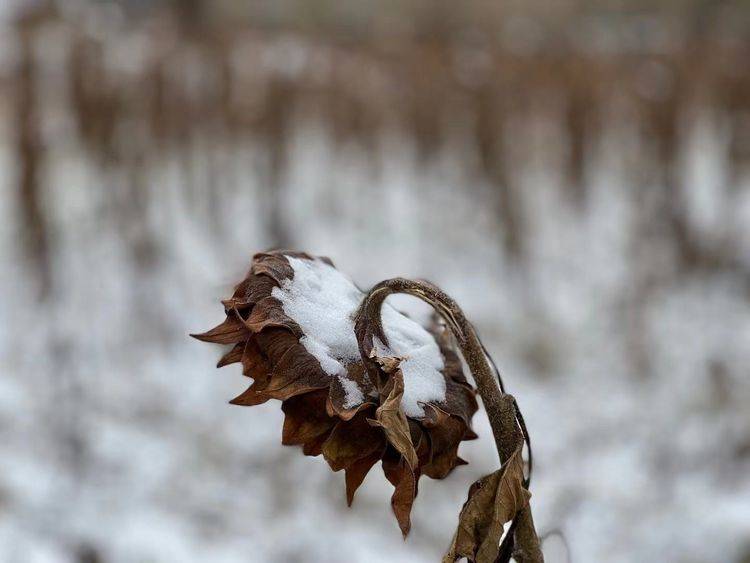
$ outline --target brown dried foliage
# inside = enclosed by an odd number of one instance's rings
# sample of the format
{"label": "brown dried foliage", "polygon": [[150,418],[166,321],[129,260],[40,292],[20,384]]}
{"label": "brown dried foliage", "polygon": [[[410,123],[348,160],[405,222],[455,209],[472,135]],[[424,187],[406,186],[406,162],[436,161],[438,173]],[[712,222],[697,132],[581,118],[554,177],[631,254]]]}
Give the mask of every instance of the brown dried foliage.
{"label": "brown dried foliage", "polygon": [[461,511],[458,527],[449,550],[442,563],[452,563],[463,556],[471,562],[486,563],[494,563],[498,557],[505,524],[512,522],[516,516],[528,503],[531,495],[524,485],[524,474],[521,447],[497,471],[476,481],[469,490],[468,498]]}
{"label": "brown dried foliage", "polygon": [[446,400],[442,403],[426,403],[423,418],[406,417],[401,407],[404,384],[398,358],[378,357],[370,348],[366,360],[346,365],[348,379],[356,383],[365,399],[361,404],[350,406],[339,378],[330,376],[300,342],[303,332],[298,323],[284,312],[281,302],[272,296],[272,290],[295,276],[286,256],[313,261],[311,256],[300,252],[274,251],[255,255],[247,277],[236,287],[232,297],[223,302],[227,319],[207,333],[193,335],[200,340],[233,346],[218,362],[218,367],[238,363],[243,365],[243,374],[254,380],[248,389],[233,400],[232,404],[252,406],[274,399],[280,399],[285,417],[282,435],[282,444],[301,446],[305,455],[322,455],[334,471],[345,470],[347,502],[351,505],[355,492],[372,467],[380,460],[386,477],[394,486],[392,507],[404,536],[409,532],[411,508],[417,493],[418,480],[422,474],[437,479],[445,478],[456,466],[467,463],[457,456],[459,442],[477,437],[471,428],[471,419],[477,408],[474,391],[463,375],[461,365],[446,336],[435,334],[445,361]]}

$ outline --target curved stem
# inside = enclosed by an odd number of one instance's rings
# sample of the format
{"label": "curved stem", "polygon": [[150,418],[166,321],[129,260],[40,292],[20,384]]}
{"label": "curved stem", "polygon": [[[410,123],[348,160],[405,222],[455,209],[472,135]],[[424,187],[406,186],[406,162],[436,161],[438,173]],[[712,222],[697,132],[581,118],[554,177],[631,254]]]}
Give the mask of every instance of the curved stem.
{"label": "curved stem", "polygon": [[[375,337],[388,346],[387,338],[382,328],[381,307],[386,298],[393,294],[400,293],[412,295],[430,304],[447,323],[472,374],[489,419],[501,465],[523,444],[525,431],[519,425],[515,400],[511,395],[504,393],[494,376],[495,371],[475,330],[455,301],[440,289],[430,283],[400,278],[393,278],[379,283],[372,288],[361,304],[355,319],[355,330],[358,335],[365,334],[365,328],[369,327]],[[520,563],[543,563],[543,557],[534,525],[530,507],[527,505],[517,516],[514,536],[515,542],[514,559]],[[360,351],[364,354],[364,341],[359,338]]]}

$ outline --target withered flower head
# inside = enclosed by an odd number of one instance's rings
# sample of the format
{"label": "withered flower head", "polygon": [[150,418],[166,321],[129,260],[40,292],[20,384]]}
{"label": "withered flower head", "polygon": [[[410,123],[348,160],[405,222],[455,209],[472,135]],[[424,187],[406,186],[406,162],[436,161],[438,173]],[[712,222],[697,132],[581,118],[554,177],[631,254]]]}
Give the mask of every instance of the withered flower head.
{"label": "withered flower head", "polygon": [[254,380],[248,389],[230,402],[239,405],[257,405],[271,398],[281,400],[285,418],[281,443],[301,446],[305,455],[316,456],[321,453],[334,471],[345,470],[348,504],[371,467],[381,460],[385,475],[395,488],[391,504],[404,536],[410,529],[410,513],[421,474],[440,480],[465,461],[456,455],[460,441],[477,437],[471,429],[471,419],[477,408],[474,390],[463,375],[461,363],[445,330],[428,330],[386,304],[381,311],[386,343],[377,338],[357,339],[353,322],[364,294],[326,258],[316,258],[300,252],[276,251],[254,255],[249,273],[224,304],[227,319],[214,329],[194,337],[209,342],[234,346],[218,363],[218,367],[241,361],[244,374]]}

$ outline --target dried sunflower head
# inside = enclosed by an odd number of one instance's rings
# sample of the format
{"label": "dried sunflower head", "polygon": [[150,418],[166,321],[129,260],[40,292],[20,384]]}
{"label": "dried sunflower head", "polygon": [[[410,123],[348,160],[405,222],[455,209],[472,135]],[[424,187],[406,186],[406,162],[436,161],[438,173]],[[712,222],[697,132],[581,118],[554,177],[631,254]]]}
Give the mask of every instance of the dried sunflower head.
{"label": "dried sunflower head", "polygon": [[323,455],[334,471],[345,470],[348,503],[372,466],[380,460],[386,477],[395,487],[391,503],[404,536],[410,529],[410,513],[421,474],[441,480],[464,461],[456,454],[460,441],[477,437],[471,429],[471,419],[477,408],[474,391],[463,375],[461,363],[445,330],[428,330],[386,304],[381,312],[386,342],[370,338],[358,342],[353,321],[364,294],[328,260],[289,250],[256,254],[247,277],[236,287],[232,298],[223,301],[227,320],[208,332],[193,336],[204,341],[234,346],[219,362],[218,367],[241,361],[244,374],[254,380],[248,389],[230,402],[241,405],[257,405],[272,398],[281,400],[285,418],[281,443],[301,446],[305,455]]}

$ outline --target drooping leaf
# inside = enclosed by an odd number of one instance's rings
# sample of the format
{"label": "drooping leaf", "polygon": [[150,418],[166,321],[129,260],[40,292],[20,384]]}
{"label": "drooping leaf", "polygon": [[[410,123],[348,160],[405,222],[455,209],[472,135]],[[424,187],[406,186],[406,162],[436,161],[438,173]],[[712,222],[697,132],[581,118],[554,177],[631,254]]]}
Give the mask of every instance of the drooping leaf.
{"label": "drooping leaf", "polygon": [[512,521],[520,510],[529,503],[530,494],[523,486],[524,476],[521,449],[519,447],[499,470],[478,480],[471,486],[467,500],[463,507],[459,517],[459,523],[450,548],[444,557],[443,563],[452,563],[463,556],[473,563],[494,563],[498,555],[505,524]]}
{"label": "drooping leaf", "polygon": [[370,423],[382,427],[389,443],[404,457],[410,468],[415,469],[418,464],[417,455],[412,441],[408,423],[405,415],[401,407],[401,401],[404,391],[404,385],[402,372],[398,370],[393,373],[392,378],[393,387],[385,400],[376,411],[376,420]]}
{"label": "drooping leaf", "polygon": [[450,415],[434,405],[426,404],[424,408],[425,416],[423,423],[429,435],[432,448],[432,455],[430,460],[422,469],[424,474],[432,478],[439,479],[445,478],[454,468],[460,464],[457,454],[458,447],[466,432],[466,427],[462,420]]}
{"label": "drooping leaf", "polygon": [[410,515],[411,511],[417,491],[417,481],[418,477],[412,469],[401,455],[386,455],[383,459],[382,465],[385,475],[388,480],[395,488],[394,492],[391,498],[391,506],[404,538],[408,535],[411,526]]}

